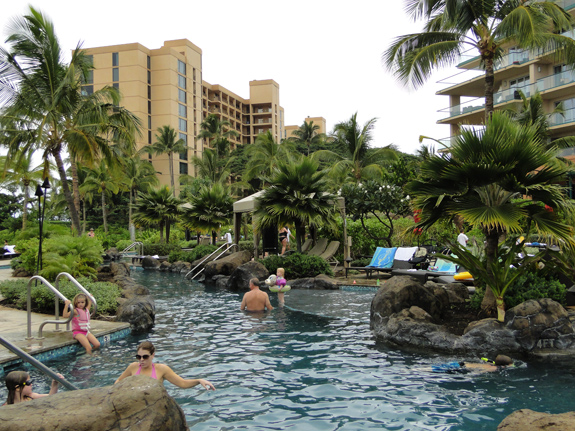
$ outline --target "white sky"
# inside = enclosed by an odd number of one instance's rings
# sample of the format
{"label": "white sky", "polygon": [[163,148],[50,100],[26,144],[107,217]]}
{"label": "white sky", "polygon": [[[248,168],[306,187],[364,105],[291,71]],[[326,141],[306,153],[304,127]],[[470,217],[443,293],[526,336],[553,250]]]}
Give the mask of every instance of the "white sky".
{"label": "white sky", "polygon": [[[379,147],[394,143],[403,152],[414,153],[419,147],[419,134],[441,139],[449,135],[449,127],[435,122],[446,115],[436,112],[448,106],[448,97],[435,95],[436,91],[446,86],[435,83],[441,78],[456,74],[456,69],[441,70],[433,76],[423,88],[410,90],[400,84],[382,64],[381,56],[394,37],[419,30],[421,24],[414,24],[405,14],[403,0],[306,0],[249,0],[187,1],[164,0],[160,1],[102,0],[92,2],[63,0],[36,0],[32,5],[46,14],[53,21],[62,46],[70,52],[82,40],[84,48],[138,42],[151,49],[160,48],[165,40],[186,38],[203,50],[203,79],[212,84],[220,84],[244,98],[249,97],[249,80],[273,79],[280,84],[280,104],[285,108],[285,125],[300,125],[306,116],[321,116],[327,119],[328,132],[337,123],[348,119],[357,111],[361,124],[374,117],[378,118],[374,132],[374,145]],[[10,19],[26,12],[29,2],[21,0],[4,0],[0,20],[1,42],[5,40]]]}

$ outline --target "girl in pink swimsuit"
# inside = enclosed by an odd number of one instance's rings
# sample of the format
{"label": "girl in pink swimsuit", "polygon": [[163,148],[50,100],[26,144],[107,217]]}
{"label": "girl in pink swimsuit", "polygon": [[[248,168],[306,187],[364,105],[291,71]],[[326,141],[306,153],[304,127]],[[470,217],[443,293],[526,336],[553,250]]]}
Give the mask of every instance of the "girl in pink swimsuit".
{"label": "girl in pink swimsuit", "polygon": [[[90,314],[91,302],[87,295],[80,293],[75,296],[73,300],[74,312],[74,316],[72,320],[72,324],[73,338],[77,340],[86,350],[88,354],[92,354],[92,345],[94,349],[100,348],[100,343],[94,335],[89,332],[90,326]],[[63,313],[63,317],[69,317],[70,313],[69,304],[72,302],[66,299]]]}
{"label": "girl in pink swimsuit", "polygon": [[207,389],[215,390],[215,388],[209,381],[202,379],[185,379],[176,374],[171,368],[163,364],[154,364],[153,361],[155,354],[155,347],[151,342],[146,341],[139,344],[136,356],[137,362],[131,363],[116,381],[116,383],[130,376],[142,375],[156,379],[163,383],[164,380],[168,380],[171,383],[181,388],[190,388],[200,384]]}

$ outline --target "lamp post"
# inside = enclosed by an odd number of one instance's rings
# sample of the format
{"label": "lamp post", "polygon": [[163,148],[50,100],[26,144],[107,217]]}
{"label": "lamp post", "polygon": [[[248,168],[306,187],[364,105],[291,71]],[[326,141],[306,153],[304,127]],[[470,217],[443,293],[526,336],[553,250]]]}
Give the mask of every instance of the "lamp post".
{"label": "lamp post", "polygon": [[[38,203],[39,231],[39,244],[37,264],[37,270],[37,275],[42,268],[42,253],[43,231],[43,224],[44,220],[46,203],[47,191],[50,187],[49,179],[45,178],[42,185],[37,185],[35,194],[38,198]],[[42,207],[42,196],[44,196],[44,203]]]}

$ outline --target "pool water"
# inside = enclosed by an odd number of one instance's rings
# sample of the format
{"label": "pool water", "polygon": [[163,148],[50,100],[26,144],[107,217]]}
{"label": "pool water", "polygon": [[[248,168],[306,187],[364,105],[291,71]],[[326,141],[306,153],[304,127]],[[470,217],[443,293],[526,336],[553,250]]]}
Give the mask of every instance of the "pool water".
{"label": "pool water", "polygon": [[[112,384],[133,359],[138,342],[149,338],[157,347],[156,361],[168,364],[177,373],[186,378],[206,378],[216,386],[217,391],[207,391],[199,386],[184,390],[165,382],[167,390],[183,408],[190,428],[194,430],[357,430],[376,429],[401,430],[494,430],[504,417],[521,408],[552,413],[572,412],[575,395],[575,371],[569,367],[518,364],[515,368],[481,375],[431,373],[430,364],[448,362],[459,358],[408,353],[377,345],[369,330],[369,306],[374,292],[318,291],[293,290],[286,295],[287,308],[275,310],[267,316],[256,316],[238,311],[242,295],[185,281],[178,275],[137,271],[133,278],[151,289],[157,306],[156,324],[152,332],[143,336],[127,338],[104,348],[94,356],[66,357],[48,364],[81,388]],[[36,392],[49,391],[48,380],[32,369]],[[0,392],[0,400],[5,400],[6,392],[4,386]],[[272,305],[278,302],[274,295]]]}

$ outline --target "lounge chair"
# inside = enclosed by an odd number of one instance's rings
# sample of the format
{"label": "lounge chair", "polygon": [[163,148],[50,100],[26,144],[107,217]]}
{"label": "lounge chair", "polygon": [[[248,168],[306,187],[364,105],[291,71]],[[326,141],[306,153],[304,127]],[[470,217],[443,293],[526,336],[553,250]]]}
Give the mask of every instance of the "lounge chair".
{"label": "lounge chair", "polygon": [[393,262],[392,269],[410,269],[415,268],[411,260],[417,251],[418,247],[398,247]]}
{"label": "lounge chair", "polygon": [[338,250],[340,245],[340,241],[331,241],[329,245],[328,245],[326,249],[319,257],[325,260],[329,263],[335,263],[336,267],[339,263],[339,261],[334,257]]}
{"label": "lounge chair", "polygon": [[322,254],[326,249],[328,245],[328,240],[325,238],[321,238],[312,249],[308,251],[307,255],[313,255],[318,256]]}
{"label": "lounge chair", "polygon": [[20,253],[15,251],[15,245],[7,245],[0,249],[3,253],[0,256],[3,259],[9,259],[20,256],[22,254]]}
{"label": "lounge chair", "polygon": [[309,250],[312,243],[312,239],[308,238],[309,239],[306,239],[301,248],[301,252],[304,253],[305,253]]}
{"label": "lounge chair", "polygon": [[393,265],[393,261],[397,248],[398,247],[387,248],[377,247],[375,252],[369,265],[362,267],[350,267],[346,268],[346,278],[348,275],[348,271],[351,270],[365,271],[369,279],[374,271],[390,271]]}

